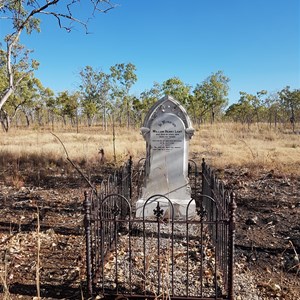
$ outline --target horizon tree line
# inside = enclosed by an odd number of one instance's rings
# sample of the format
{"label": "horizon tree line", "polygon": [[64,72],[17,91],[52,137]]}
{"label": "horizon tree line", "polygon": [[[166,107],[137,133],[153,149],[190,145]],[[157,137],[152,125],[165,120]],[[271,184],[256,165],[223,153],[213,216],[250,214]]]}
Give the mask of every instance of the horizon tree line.
{"label": "horizon tree line", "polygon": [[[271,126],[278,127],[278,124],[290,123],[294,132],[296,121],[300,119],[300,89],[291,90],[288,86],[275,93],[268,94],[266,90],[258,91],[255,95],[240,91],[240,99],[228,107],[229,78],[221,71],[212,74],[194,87],[185,83],[178,77],[172,77],[161,83],[154,82],[152,87],[137,95],[130,94],[130,90],[138,80],[135,65],[131,63],[119,63],[110,67],[109,72],[99,71],[90,66],[86,66],[79,72],[80,82],[76,91],[70,92],[66,90],[60,92],[56,95],[50,88],[45,88],[39,80],[32,73],[23,78],[22,82],[6,102],[1,110],[1,122],[3,130],[8,131],[13,122],[16,127],[25,126],[50,126],[53,130],[56,122],[60,122],[65,126],[69,125],[75,127],[80,123],[88,126],[101,125],[103,130],[107,130],[113,123],[117,126],[123,126],[128,128],[140,126],[149,108],[164,95],[171,95],[185,107],[193,122],[197,126],[204,123],[213,123],[217,121],[231,121],[246,124],[249,128],[252,123],[267,123]],[[2,64],[0,70],[0,93],[5,85],[6,78]],[[5,111],[6,118],[3,117]]]}
{"label": "horizon tree line", "polygon": [[249,127],[253,123],[265,122],[276,127],[280,124],[289,122],[295,133],[295,124],[300,118],[300,89],[291,90],[288,86],[273,94],[268,94],[266,90],[259,91],[253,95],[241,90],[239,99],[228,107],[229,78],[221,71],[213,73],[194,87],[185,83],[178,77],[172,77],[161,83],[154,82],[151,88],[144,91],[139,95],[134,95],[129,92],[138,79],[135,72],[137,67],[131,63],[118,63],[110,67],[109,72],[98,71],[89,66],[84,67],[80,72],[80,83],[77,90],[72,92],[66,90],[60,92],[56,95],[50,88],[45,88],[38,78],[34,77],[34,71],[38,69],[39,62],[31,58],[32,51],[20,43],[20,36],[24,33],[28,35],[41,30],[40,24],[42,16],[55,19],[56,25],[67,32],[71,31],[76,24],[80,26],[88,33],[88,20],[98,12],[106,12],[117,7],[109,0],[89,1],[86,7],[88,11],[87,22],[76,16],[79,0],[71,0],[64,2],[60,0],[13,1],[3,0],[0,5],[0,20],[9,24],[8,31],[0,45],[0,122],[4,131],[8,131],[12,124],[16,126],[38,126],[51,125],[53,129],[56,122],[61,122],[65,125],[70,124],[77,127],[80,122],[91,126],[101,123],[105,131],[111,123],[128,127],[140,125],[144,116],[152,104],[164,95],[171,95],[184,105],[195,124],[199,125],[205,122],[213,123],[220,120],[228,120],[245,124]]}

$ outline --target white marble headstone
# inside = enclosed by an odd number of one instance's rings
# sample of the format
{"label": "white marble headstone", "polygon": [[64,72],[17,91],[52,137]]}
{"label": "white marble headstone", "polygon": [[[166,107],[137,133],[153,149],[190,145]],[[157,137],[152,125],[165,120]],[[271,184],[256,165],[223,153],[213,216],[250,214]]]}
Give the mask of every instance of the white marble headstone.
{"label": "white marble headstone", "polygon": [[[170,214],[171,208],[166,196],[173,205],[174,211],[174,218],[180,218],[184,219],[195,214],[195,206],[194,202],[189,205],[188,216],[186,216],[187,206],[191,199],[191,194],[188,177],[188,155],[189,141],[192,136],[194,131],[190,120],[185,110],[179,102],[168,95],[157,102],[150,110],[145,118],[144,125],[141,130],[146,142],[146,151],[145,180],[142,194],[136,205],[136,217],[153,217],[153,211],[156,207],[158,201],[165,214]],[[155,195],[163,195],[164,197],[158,197],[151,198],[151,202],[146,200]]]}

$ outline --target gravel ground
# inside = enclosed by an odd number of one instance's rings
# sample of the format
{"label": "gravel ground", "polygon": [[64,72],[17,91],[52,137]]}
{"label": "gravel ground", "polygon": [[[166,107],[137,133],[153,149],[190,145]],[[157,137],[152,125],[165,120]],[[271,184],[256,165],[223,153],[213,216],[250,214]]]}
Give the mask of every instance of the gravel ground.
{"label": "gravel ground", "polygon": [[260,297],[258,293],[257,284],[256,284],[253,276],[250,272],[245,269],[245,265],[244,265],[237,262],[235,263],[235,267],[234,286],[235,300],[262,300],[264,299]]}
{"label": "gravel ground", "polygon": [[[174,229],[174,242],[172,243],[170,237],[170,225],[160,224],[160,229],[161,237],[158,252],[157,228],[157,224],[146,224],[146,234],[145,243],[142,236],[131,236],[129,245],[129,234],[120,235],[117,244],[117,248],[109,252],[105,260],[106,262],[103,272],[100,276],[99,285],[100,290],[104,289],[106,292],[116,292],[115,278],[117,276],[119,284],[118,289],[124,294],[129,293],[130,289],[141,295],[146,289],[146,293],[155,294],[161,293],[168,297],[168,294],[203,297],[213,297],[222,295],[222,279],[221,272],[218,268],[215,274],[215,257],[214,248],[211,243],[207,228],[202,229],[202,241],[198,238],[201,234],[201,230],[199,225],[193,224],[189,229],[189,239],[187,242],[186,233],[186,225],[175,224]],[[256,294],[255,285],[249,273],[242,270],[242,266],[237,263],[236,264],[240,272],[236,277],[235,288],[237,299],[259,299]],[[160,278],[158,278],[158,262],[160,271]],[[174,257],[172,262],[172,246],[173,245]],[[134,230],[140,231],[141,227]]]}

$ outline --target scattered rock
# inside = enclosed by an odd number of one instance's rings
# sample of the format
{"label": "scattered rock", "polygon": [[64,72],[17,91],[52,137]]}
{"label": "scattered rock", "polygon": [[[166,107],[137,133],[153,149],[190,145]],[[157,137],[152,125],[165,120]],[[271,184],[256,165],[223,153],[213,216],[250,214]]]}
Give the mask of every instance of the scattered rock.
{"label": "scattered rock", "polygon": [[257,225],[258,219],[258,217],[257,216],[253,216],[255,217],[248,218],[245,222],[246,225]]}
{"label": "scattered rock", "polygon": [[274,225],[278,223],[279,221],[279,219],[277,215],[274,215],[270,216],[264,219],[264,222],[267,224],[273,225],[274,223]]}

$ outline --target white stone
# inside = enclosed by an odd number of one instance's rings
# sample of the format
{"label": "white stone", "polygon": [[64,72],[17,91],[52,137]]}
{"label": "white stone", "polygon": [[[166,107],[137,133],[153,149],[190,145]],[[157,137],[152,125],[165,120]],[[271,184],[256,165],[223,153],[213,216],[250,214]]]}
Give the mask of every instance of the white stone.
{"label": "white stone", "polygon": [[[194,131],[192,127],[191,122],[185,110],[180,104],[170,96],[166,96],[160,100],[151,108],[146,117],[141,131],[146,141],[147,154],[146,152],[145,181],[141,196],[137,202],[136,207],[136,217],[150,217],[154,216],[153,211],[156,207],[158,200],[165,214],[173,210],[169,203],[169,199],[174,206],[174,218],[186,218],[187,213],[186,208],[190,202],[188,216],[189,217],[195,214],[195,205],[194,201],[190,203],[191,199],[191,192],[188,177],[188,155],[189,141],[192,136]],[[147,201],[152,195],[162,195],[166,197],[151,198],[151,201]],[[143,207],[146,202],[145,209],[143,214]]]}

